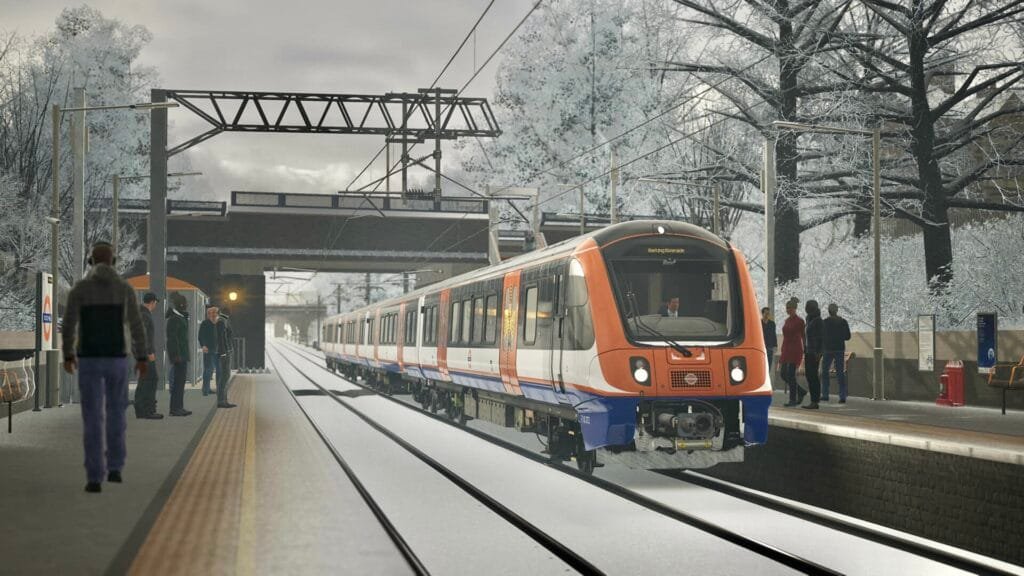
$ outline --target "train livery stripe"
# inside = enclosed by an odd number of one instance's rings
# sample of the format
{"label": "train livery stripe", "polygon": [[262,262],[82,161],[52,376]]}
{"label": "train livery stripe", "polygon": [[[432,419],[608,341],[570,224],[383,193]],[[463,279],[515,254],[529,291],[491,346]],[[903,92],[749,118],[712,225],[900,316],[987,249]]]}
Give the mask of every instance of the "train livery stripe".
{"label": "train livery stripe", "polygon": [[519,396],[523,394],[519,386],[516,363],[516,357],[520,278],[521,270],[515,270],[506,274],[504,278],[501,333],[499,349],[499,369],[503,385],[508,394]]}

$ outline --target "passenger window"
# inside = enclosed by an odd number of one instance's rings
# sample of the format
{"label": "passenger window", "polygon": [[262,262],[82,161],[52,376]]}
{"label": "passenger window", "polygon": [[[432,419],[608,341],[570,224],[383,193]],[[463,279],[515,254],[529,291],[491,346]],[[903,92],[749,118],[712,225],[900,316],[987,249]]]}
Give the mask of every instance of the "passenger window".
{"label": "passenger window", "polygon": [[461,302],[454,302],[451,307],[450,324],[450,335],[449,342],[452,344],[458,343],[460,333],[459,326],[461,318]]}
{"label": "passenger window", "polygon": [[484,333],[485,342],[492,345],[496,340],[497,314],[497,295],[492,294],[487,296],[486,301],[486,316]]}
{"label": "passenger window", "polygon": [[463,302],[463,317],[461,329],[461,342],[468,345],[470,341],[472,322],[472,308],[471,301],[468,299]]}
{"label": "passenger window", "polygon": [[537,312],[538,294],[537,285],[527,287],[525,298],[524,315],[525,313],[524,334],[524,344],[532,344],[536,341],[537,323]]}
{"label": "passenger window", "polygon": [[473,332],[472,341],[475,345],[483,342],[483,338],[485,322],[484,309],[484,299],[481,297],[476,297],[473,302],[474,317],[473,322]]}

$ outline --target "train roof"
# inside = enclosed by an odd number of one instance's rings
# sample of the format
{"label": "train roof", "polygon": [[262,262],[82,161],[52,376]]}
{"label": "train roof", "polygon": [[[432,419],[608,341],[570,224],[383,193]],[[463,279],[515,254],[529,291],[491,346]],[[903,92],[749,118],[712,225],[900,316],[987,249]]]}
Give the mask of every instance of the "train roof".
{"label": "train roof", "polygon": [[703,228],[689,223],[669,220],[636,220],[614,224],[580,236],[576,236],[544,248],[519,255],[492,266],[488,266],[449,278],[392,298],[361,307],[356,310],[332,316],[343,316],[355,313],[366,308],[388,307],[451,287],[493,276],[527,265],[531,262],[570,253],[589,239],[593,239],[599,247],[607,245],[617,240],[632,236],[657,233],[657,226],[663,227],[667,233],[691,236],[727,249],[728,244],[718,236]]}

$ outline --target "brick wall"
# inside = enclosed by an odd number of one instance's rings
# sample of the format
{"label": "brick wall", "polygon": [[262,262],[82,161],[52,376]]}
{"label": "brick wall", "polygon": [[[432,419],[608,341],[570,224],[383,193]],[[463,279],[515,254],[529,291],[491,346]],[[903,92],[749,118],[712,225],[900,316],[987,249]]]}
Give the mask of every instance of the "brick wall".
{"label": "brick wall", "polygon": [[1024,467],[783,428],[772,426],[766,446],[747,450],[745,463],[721,464],[704,472],[717,478],[861,519],[1024,566],[1024,486],[1021,482]]}

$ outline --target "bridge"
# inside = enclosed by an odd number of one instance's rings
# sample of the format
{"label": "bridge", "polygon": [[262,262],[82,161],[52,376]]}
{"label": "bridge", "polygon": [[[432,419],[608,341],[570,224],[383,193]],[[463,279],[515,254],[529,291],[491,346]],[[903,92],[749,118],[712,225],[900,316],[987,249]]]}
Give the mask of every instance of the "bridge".
{"label": "bridge", "polygon": [[[229,304],[237,333],[246,334],[246,358],[260,363],[264,355],[264,325],[266,321],[264,270],[294,268],[322,272],[359,272],[392,273],[428,268],[432,269],[417,275],[417,285],[428,284],[488,264],[489,200],[482,198],[389,193],[346,193],[323,195],[249,191],[234,191],[229,202],[170,200],[167,205],[167,273],[196,285],[218,303]],[[148,238],[149,202],[145,200],[127,200],[120,209],[123,219],[137,219],[143,238]],[[131,274],[144,274],[150,266],[148,260],[137,263]],[[234,292],[237,300],[229,302],[228,293]]]}

